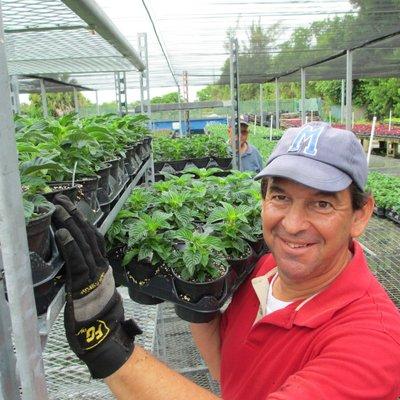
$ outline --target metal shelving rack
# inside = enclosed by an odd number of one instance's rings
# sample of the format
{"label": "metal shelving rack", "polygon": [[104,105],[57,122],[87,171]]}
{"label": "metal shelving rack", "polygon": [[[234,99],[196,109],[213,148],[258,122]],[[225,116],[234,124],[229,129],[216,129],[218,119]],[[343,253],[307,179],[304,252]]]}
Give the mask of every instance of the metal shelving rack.
{"label": "metal shelving rack", "polygon": [[[14,132],[11,97],[9,75],[59,73],[69,73],[78,71],[95,73],[99,68],[113,72],[132,70],[143,71],[146,67],[134,50],[93,0],[52,0],[46,3],[36,0],[2,0],[0,10],[0,87],[2,94],[0,102],[0,297],[0,400],[14,400],[18,399],[45,400],[49,398],[49,393],[42,354],[42,345],[49,334],[51,327],[62,307],[64,301],[63,290],[59,292],[45,317],[37,318],[34,296],[20,185],[17,154]],[[105,231],[135,185],[143,176],[149,183],[153,175],[151,156],[144,164],[118,202],[110,216],[106,218],[101,228]],[[17,87],[15,77],[11,77],[13,88]],[[3,23],[3,5],[7,26]],[[5,294],[5,280],[7,284],[7,301]],[[45,6],[46,12],[39,13]],[[144,343],[145,348],[152,345]],[[76,57],[70,55],[75,51]]]}

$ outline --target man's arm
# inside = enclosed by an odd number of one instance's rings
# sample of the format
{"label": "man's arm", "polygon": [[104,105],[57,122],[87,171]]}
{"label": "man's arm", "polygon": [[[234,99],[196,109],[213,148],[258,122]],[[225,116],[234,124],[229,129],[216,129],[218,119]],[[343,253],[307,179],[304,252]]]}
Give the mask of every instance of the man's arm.
{"label": "man's arm", "polygon": [[53,215],[53,222],[57,229],[55,235],[60,250],[64,258],[66,271],[66,305],[64,313],[64,323],[68,342],[72,350],[88,367],[93,378],[104,379],[119,400],[132,399],[154,400],[158,399],[169,400],[192,399],[207,400],[218,399],[212,393],[200,387],[167,367],[142,349],[134,344],[135,335],[140,334],[141,330],[133,320],[125,320],[121,296],[116,292],[112,271],[105,256],[104,239],[93,226],[89,224],[66,196],[58,196],[56,209]]}
{"label": "man's arm", "polygon": [[196,399],[197,400],[212,400],[219,399],[214,394],[196,384],[169,368],[138,346],[135,346],[134,352],[125,364],[113,374],[106,378],[105,381],[118,400],[180,400]]}
{"label": "man's arm", "polygon": [[190,326],[193,338],[198,348],[203,359],[207,365],[212,378],[218,381],[220,380],[220,365],[221,361],[220,356],[220,320],[221,316],[219,314],[218,317],[207,323],[203,323],[199,324],[191,323]]}

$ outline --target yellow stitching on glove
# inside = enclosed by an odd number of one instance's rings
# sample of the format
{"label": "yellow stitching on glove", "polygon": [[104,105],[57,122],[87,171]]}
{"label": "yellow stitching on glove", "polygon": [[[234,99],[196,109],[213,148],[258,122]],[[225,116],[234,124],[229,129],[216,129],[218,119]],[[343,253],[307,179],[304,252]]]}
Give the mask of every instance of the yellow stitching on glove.
{"label": "yellow stitching on glove", "polygon": [[87,343],[88,347],[83,348],[86,350],[89,350],[95,347],[103,341],[109,334],[110,330],[105,322],[101,320],[97,320],[98,325],[93,325],[89,327],[85,327],[80,329],[76,336],[85,335],[83,341]]}
{"label": "yellow stitching on glove", "polygon": [[84,295],[87,294],[93,290],[101,284],[105,275],[105,271],[104,273],[103,271],[99,277],[98,281],[92,283],[88,286],[80,291],[80,294]]}

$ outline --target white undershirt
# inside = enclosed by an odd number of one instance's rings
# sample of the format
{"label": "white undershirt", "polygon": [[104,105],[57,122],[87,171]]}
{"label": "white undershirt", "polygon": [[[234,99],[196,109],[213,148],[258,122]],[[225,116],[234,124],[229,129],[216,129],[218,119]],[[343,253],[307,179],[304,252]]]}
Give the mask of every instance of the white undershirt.
{"label": "white undershirt", "polygon": [[273,312],[284,308],[293,302],[291,301],[282,301],[273,296],[272,291],[273,285],[278,275],[278,273],[276,273],[272,279],[271,283],[269,286],[266,304],[266,315],[267,315]]}

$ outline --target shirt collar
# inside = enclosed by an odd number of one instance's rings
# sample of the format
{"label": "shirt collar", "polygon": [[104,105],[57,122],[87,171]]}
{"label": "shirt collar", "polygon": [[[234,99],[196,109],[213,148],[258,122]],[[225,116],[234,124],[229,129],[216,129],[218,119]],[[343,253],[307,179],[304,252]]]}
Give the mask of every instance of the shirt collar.
{"label": "shirt collar", "polygon": [[[354,250],[353,257],[341,273],[326,289],[307,299],[294,302],[288,306],[264,317],[259,322],[264,322],[280,326],[289,329],[294,325],[303,326],[311,328],[315,328],[323,324],[331,318],[333,314],[350,303],[359,298],[365,293],[369,285],[372,276],[368,268],[366,259],[359,243],[354,241]],[[257,272],[256,279],[268,282],[274,274],[275,267],[275,262],[265,262]]]}

